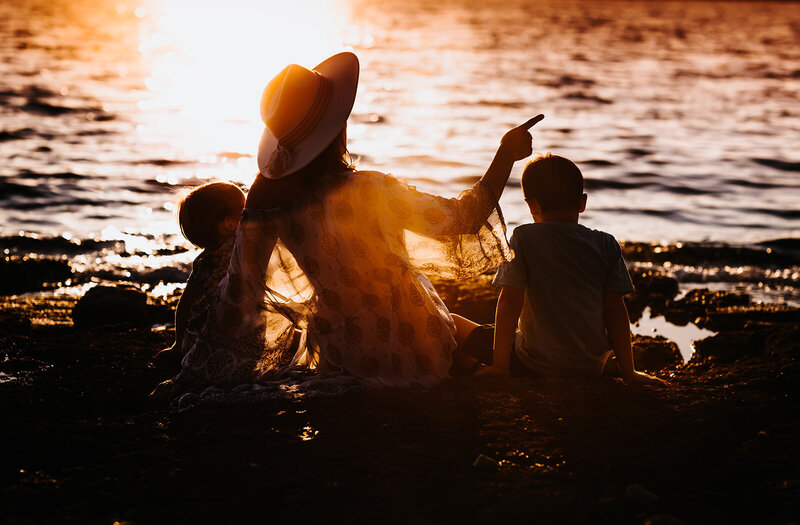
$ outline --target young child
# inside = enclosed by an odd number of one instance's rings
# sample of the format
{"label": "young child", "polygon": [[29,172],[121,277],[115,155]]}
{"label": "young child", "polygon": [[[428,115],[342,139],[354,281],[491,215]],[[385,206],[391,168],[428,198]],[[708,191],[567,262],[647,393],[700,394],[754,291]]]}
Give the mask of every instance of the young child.
{"label": "young child", "polygon": [[623,380],[634,383],[667,384],[658,378],[635,370],[632,357],[630,323],[623,297],[634,289],[618,244],[613,235],[578,225],[578,217],[585,209],[587,196],[583,191],[583,176],[575,164],[563,157],[548,154],[529,162],[522,175],[522,189],[535,223],[516,227],[510,241],[516,255],[514,260],[500,266],[493,283],[502,287],[497,305],[492,364],[479,375],[527,374],[600,376],[613,349]]}
{"label": "young child", "polygon": [[235,235],[245,202],[245,195],[238,186],[227,182],[216,182],[200,185],[183,198],[178,207],[178,222],[185,238],[203,250],[192,263],[192,271],[177,306],[175,316],[175,341],[172,346],[158,353],[155,358],[156,365],[165,371],[176,372],[183,356],[192,346],[197,334],[205,323],[209,307],[221,279],[226,275],[234,243]]}

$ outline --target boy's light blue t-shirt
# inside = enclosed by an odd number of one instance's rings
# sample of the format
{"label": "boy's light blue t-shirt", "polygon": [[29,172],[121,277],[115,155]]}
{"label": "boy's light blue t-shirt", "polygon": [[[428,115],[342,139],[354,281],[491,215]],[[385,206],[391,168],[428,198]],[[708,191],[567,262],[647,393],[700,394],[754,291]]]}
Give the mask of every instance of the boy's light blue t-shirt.
{"label": "boy's light blue t-shirt", "polygon": [[603,297],[605,292],[632,293],[634,289],[618,243],[612,235],[571,222],[545,222],[518,226],[513,233],[509,242],[516,254],[514,259],[500,267],[493,281],[494,285],[515,287],[526,291],[515,346],[519,359],[533,370],[545,374],[575,373],[597,375],[601,373],[611,346],[605,327],[603,312]]}

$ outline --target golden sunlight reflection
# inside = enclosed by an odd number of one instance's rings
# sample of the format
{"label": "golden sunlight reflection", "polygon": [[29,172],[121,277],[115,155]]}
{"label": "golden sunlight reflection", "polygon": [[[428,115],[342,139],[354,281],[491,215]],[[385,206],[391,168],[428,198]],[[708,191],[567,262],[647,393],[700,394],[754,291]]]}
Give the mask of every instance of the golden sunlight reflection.
{"label": "golden sunlight reflection", "polygon": [[216,172],[213,176],[248,182],[255,164],[252,158],[262,127],[257,110],[261,91],[268,81],[288,63],[297,63],[311,68],[333,53],[346,49],[347,21],[348,14],[344,0],[305,0],[301,2],[253,2],[249,0],[229,0],[225,2],[178,0],[145,0],[136,13],[142,20],[139,50],[150,73],[144,84],[151,95],[139,104],[152,118],[138,127],[139,132],[146,135],[148,126],[172,127],[183,143],[178,146],[188,159],[207,164],[222,164],[230,168],[223,174]]}

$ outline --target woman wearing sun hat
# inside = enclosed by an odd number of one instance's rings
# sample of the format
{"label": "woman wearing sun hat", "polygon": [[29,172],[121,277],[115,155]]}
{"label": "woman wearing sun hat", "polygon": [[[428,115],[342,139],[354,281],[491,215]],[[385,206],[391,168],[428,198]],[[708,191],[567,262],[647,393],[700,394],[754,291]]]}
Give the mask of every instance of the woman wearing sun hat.
{"label": "woman wearing sun hat", "polygon": [[307,365],[325,376],[351,376],[372,384],[398,387],[435,385],[448,375],[454,352],[473,324],[451,315],[423,273],[463,279],[495,267],[514,256],[506,243],[504,226],[497,203],[515,161],[527,157],[532,152],[529,128],[542,117],[538,116],[504,135],[494,160],[481,180],[456,198],[449,199],[423,193],[393,177],[381,173],[354,170],[346,148],[346,123],[354,102],[360,67],[353,53],[339,53],[310,70],[290,64],[265,87],[259,108],[265,125],[258,152],[259,173],[249,192],[229,269],[202,335],[184,360],[177,382],[227,386],[245,383],[264,383],[296,365]]}

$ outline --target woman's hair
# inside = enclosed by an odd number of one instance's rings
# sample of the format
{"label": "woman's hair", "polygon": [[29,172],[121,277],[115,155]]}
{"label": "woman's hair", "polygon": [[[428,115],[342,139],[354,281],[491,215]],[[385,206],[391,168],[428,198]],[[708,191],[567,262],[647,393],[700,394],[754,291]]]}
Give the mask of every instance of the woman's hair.
{"label": "woman's hair", "polygon": [[521,182],[524,197],[527,201],[535,200],[544,212],[568,209],[580,209],[583,192],[583,177],[578,167],[571,161],[563,157],[548,153],[529,162],[523,172]]}
{"label": "woman's hair", "polygon": [[219,226],[226,217],[232,217],[241,214],[245,203],[245,195],[239,187],[229,182],[214,182],[202,185],[194,189],[183,198],[178,205],[178,221],[184,237],[198,247],[205,248],[219,241]]}
{"label": "woman's hair", "polygon": [[347,149],[347,128],[346,124],[333,141],[313,160],[306,166],[298,171],[298,175],[303,178],[314,178],[324,174],[354,171],[357,164]]}

